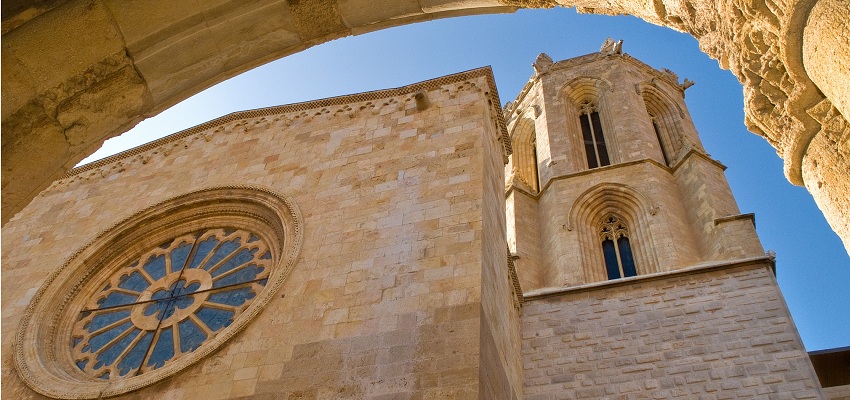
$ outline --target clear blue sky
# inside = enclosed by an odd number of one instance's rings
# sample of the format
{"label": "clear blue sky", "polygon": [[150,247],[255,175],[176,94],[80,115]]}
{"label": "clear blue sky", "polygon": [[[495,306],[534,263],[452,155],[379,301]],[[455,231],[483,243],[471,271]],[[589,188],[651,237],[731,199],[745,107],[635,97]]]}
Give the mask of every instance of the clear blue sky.
{"label": "clear blue sky", "polygon": [[782,161],[765,140],[747,131],[743,124],[742,89],[734,76],[698,50],[698,44],[692,37],[646,23],[636,18],[578,15],[571,9],[523,10],[513,14],[457,18],[416,24],[333,41],[263,66],[215,86],[142,123],[121,137],[112,140],[86,162],[101,158],[232,112],[400,86],[487,65],[492,65],[502,103],[512,100],[532,74],[531,62],[543,51],[557,61],[597,51],[605,38],[623,39],[625,52],[656,68],[667,68],[697,83],[686,92],[686,101],[706,149],[716,159],[728,166],[727,176],[742,212],[756,214],[757,229],[765,249],[777,251],[777,279],[808,351],[850,345],[850,260],[837,236],[830,229],[805,188],[792,186],[783,176]]}

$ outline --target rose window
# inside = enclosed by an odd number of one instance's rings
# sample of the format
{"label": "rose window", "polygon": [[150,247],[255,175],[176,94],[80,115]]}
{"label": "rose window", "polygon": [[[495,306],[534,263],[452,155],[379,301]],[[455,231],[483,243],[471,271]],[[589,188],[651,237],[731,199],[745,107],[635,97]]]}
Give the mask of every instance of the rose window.
{"label": "rose window", "polygon": [[266,286],[271,268],[271,253],[267,245],[257,236],[245,230],[221,229],[208,229],[197,233],[183,235],[144,252],[121,267],[87,300],[72,329],[71,349],[74,362],[81,371],[93,377],[106,380],[137,375],[162,367],[184,354],[192,352],[231,324]]}

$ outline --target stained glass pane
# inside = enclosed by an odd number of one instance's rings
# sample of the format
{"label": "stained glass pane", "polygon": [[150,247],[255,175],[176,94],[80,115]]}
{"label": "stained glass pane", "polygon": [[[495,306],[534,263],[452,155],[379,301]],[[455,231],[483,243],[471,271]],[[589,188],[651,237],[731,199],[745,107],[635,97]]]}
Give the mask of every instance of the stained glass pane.
{"label": "stained glass pane", "polygon": [[149,260],[145,264],[143,268],[153,279],[160,279],[165,276],[166,272],[165,263],[165,258],[162,254],[158,256],[151,256]]}
{"label": "stained glass pane", "polygon": [[615,246],[614,241],[607,239],[602,242],[603,251],[605,263],[608,279],[617,279],[621,278],[617,258]]}
{"label": "stained glass pane", "polygon": [[618,246],[623,267],[623,272],[626,277],[637,276],[636,269],[628,237],[620,237],[617,241]]}
{"label": "stained glass pane", "polygon": [[216,267],[218,263],[222,261],[226,257],[240,247],[239,240],[235,238],[235,240],[222,243],[216,250],[212,257],[200,268],[202,268],[209,271],[212,268]]}
{"label": "stained glass pane", "polygon": [[193,247],[191,243],[186,243],[181,245],[175,249],[171,253],[171,262],[172,270],[176,271],[183,268],[190,253],[192,248]]}
{"label": "stained glass pane", "polygon": [[593,135],[591,131],[589,119],[587,114],[580,114],[580,121],[581,127],[588,163],[588,168],[595,168],[599,166],[596,155],[596,151],[594,147],[594,142]]}
{"label": "stained glass pane", "polygon": [[122,277],[118,286],[123,289],[136,292],[141,292],[146,289],[150,284],[138,271],[134,271],[128,275]]}
{"label": "stained glass pane", "polygon": [[163,366],[167,360],[169,360],[174,357],[174,346],[173,327],[168,327],[168,328],[160,330],[160,334],[154,346],[150,357],[149,358],[147,365],[156,368]]}
{"label": "stained glass pane", "polygon": [[197,268],[199,265],[206,257],[220,242],[216,237],[210,237],[197,244],[197,249],[195,254],[189,266],[191,268]]}
{"label": "stained glass pane", "polygon": [[101,291],[89,300],[76,323],[69,342],[75,363],[80,370],[100,379],[115,379],[160,368],[184,354],[192,352],[232,323],[265,286],[272,260],[268,246],[254,233],[234,229],[212,229],[178,237],[142,253],[101,285]]}
{"label": "stained glass pane", "polygon": [[232,321],[235,312],[207,307],[201,307],[196,314],[200,320],[206,324],[209,329],[213,331],[217,331],[224,327],[228,326]]}
{"label": "stained glass pane", "polygon": [[138,295],[132,295],[124,293],[118,292],[113,291],[103,298],[97,301],[97,308],[106,308],[118,306],[123,305],[127,305],[135,303],[138,298]]}
{"label": "stained glass pane", "polygon": [[202,329],[191,320],[183,320],[178,323],[178,328],[180,340],[180,351],[185,353],[197,349],[206,338],[207,340],[207,336]]}
{"label": "stained glass pane", "polygon": [[149,349],[152,339],[154,335],[153,332],[145,332],[140,340],[139,339],[123,359],[117,364],[118,368],[118,372],[120,376],[124,376],[140,367],[146,354]]}
{"label": "stained glass pane", "polygon": [[598,112],[592,112],[590,116],[591,118],[596,146],[599,156],[599,166],[606,166],[610,164],[609,157],[607,150],[607,147],[605,143],[604,136]]}

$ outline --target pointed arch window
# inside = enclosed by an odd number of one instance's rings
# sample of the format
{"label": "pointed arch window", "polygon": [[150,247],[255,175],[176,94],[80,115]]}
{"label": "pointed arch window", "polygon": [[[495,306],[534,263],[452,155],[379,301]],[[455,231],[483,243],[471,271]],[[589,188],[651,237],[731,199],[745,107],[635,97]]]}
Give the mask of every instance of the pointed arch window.
{"label": "pointed arch window", "polygon": [[664,140],[663,141],[660,125],[658,119],[650,113],[650,116],[654,131],[659,144],[661,148],[662,154],[666,165],[670,166],[670,158],[668,154],[668,150]]}
{"label": "pointed arch window", "polygon": [[637,275],[636,268],[629,238],[629,231],[627,225],[618,217],[614,215],[608,215],[603,221],[599,231],[607,274],[609,280],[635,276]]}
{"label": "pointed arch window", "polygon": [[582,105],[580,112],[580,122],[588,164],[589,169],[610,165],[610,161],[603,133],[599,114],[594,105],[590,103],[586,103]]}

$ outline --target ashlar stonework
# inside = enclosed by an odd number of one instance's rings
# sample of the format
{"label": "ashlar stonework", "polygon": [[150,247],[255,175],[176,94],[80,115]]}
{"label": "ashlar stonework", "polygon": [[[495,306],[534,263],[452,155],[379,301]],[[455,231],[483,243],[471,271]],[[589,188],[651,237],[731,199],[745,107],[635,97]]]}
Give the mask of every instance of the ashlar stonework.
{"label": "ashlar stonework", "polygon": [[[684,87],[670,71],[657,71],[627,55],[613,40],[601,52],[557,62],[542,54],[535,63],[535,74],[514,102],[503,110],[488,67],[398,88],[232,114],[74,170],[32,200],[2,229],[2,363],[3,395],[11,398],[234,399],[397,399],[730,398],[753,396],[776,399],[825,398],[776,284],[771,256],[765,255],[754,229],[754,217],[738,210],[719,163],[704,152],[683,100]],[[207,319],[194,301],[214,296],[208,279],[239,274],[252,272],[233,284],[268,287],[252,302],[243,302],[251,318]],[[215,236],[268,251],[268,261],[227,264],[238,252],[223,253],[218,261],[181,264],[175,254],[181,243]],[[132,327],[163,332],[171,325],[175,350],[186,354],[171,358],[138,345],[118,345]],[[172,254],[165,278],[148,278],[144,254]],[[123,359],[162,360],[164,367],[141,369],[133,377],[121,376]],[[146,284],[172,287],[167,295],[120,303],[114,292],[137,297]],[[186,321],[222,331],[226,339],[203,342]],[[109,308],[134,307],[140,315],[94,323]],[[259,268],[286,272],[271,292]],[[82,361],[116,363],[109,376],[94,374],[105,369]],[[190,250],[212,260],[218,251]],[[208,275],[194,268],[211,264]],[[180,347],[194,339],[197,349]]]}
{"label": "ashlar stonework", "polygon": [[2,216],[4,224],[42,191],[109,138],[124,132],[141,121],[216,83],[264,63],[337,38],[412,23],[453,16],[509,12],[519,8],[576,7],[579,12],[612,15],[631,15],[694,36],[702,50],[737,77],[743,86],[747,128],[768,140],[785,162],[785,174],[791,183],[807,187],[832,228],[850,250],[850,135],[847,120],[850,110],[850,6],[846,0],[748,1],[726,0],[591,1],[583,0],[437,0],[406,2],[365,0],[324,0],[180,3],[161,1],[127,4],[106,0],[41,1],[33,2],[14,0],[2,4],[3,95],[2,112],[3,155]]}

